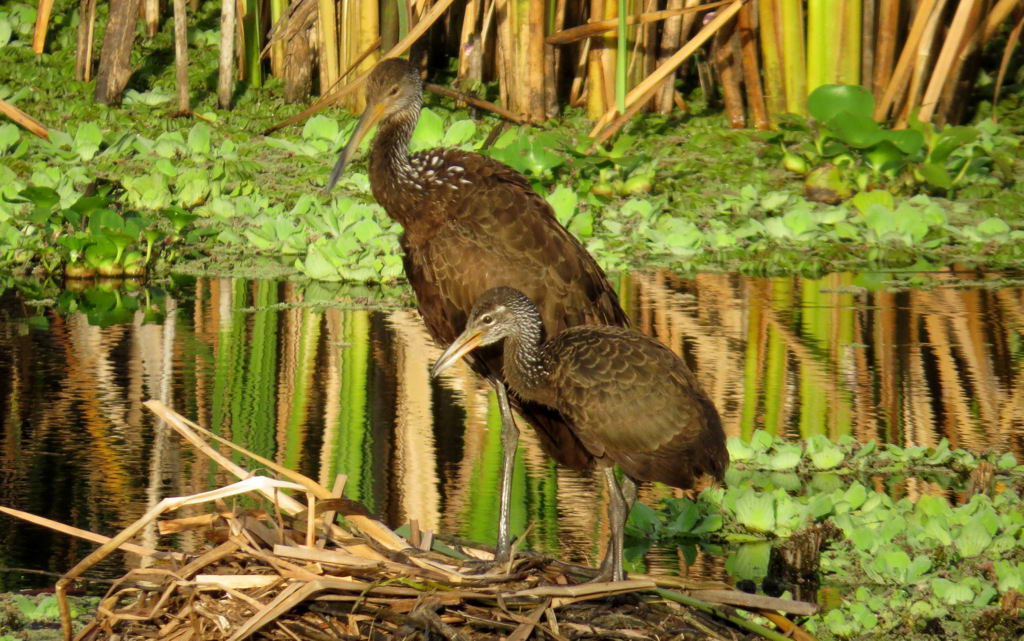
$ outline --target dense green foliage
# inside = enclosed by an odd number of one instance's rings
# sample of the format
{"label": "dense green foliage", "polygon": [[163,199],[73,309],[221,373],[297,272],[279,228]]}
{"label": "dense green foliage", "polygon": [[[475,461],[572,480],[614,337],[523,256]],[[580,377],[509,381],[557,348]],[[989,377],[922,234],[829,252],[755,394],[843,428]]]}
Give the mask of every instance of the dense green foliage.
{"label": "dense green foliage", "polygon": [[[935,269],[954,262],[999,269],[1015,268],[1024,252],[1019,118],[1008,127],[987,122],[937,133],[928,126],[893,133],[869,120],[857,93],[812,103],[820,124],[766,136],[724,129],[719,115],[698,114],[683,122],[658,116],[639,119],[608,148],[588,154],[587,123],[578,113],[537,129],[508,129],[485,151],[484,140],[497,121],[429,97],[413,148],[449,145],[484,151],[524,172],[551,201],[559,217],[611,271],[644,266],[667,266],[677,270],[734,269],[757,273],[801,272],[815,274],[838,269]],[[25,2],[0,7],[0,36],[7,39],[4,55],[11,63],[0,69],[0,95],[52,127],[49,141],[41,140],[9,123],[0,124],[0,267],[5,273],[60,272],[62,267],[84,261],[88,270],[115,263],[123,270],[165,269],[191,259],[211,272],[234,273],[273,262],[315,279],[389,282],[402,276],[395,240],[400,231],[371,199],[364,164],[357,163],[330,200],[318,193],[333,159],[352,129],[354,117],[339,111],[313,117],[304,126],[261,137],[258,132],[296,110],[280,102],[279,85],[245,89],[231,112],[215,110],[211,89],[217,39],[215,16],[201,12],[190,30],[195,118],[169,118],[173,88],[169,28],[138,46],[138,87],[156,87],[143,92],[130,87],[123,108],[106,108],[91,104],[91,84],[71,81],[73,12],[56,21],[49,52],[37,58],[26,46],[35,9]],[[843,180],[863,188],[885,177],[897,195],[872,190],[835,206],[805,200],[801,181],[781,169],[784,154],[812,152],[843,169]],[[840,126],[834,115],[838,105],[858,116],[861,129]],[[1008,92],[1002,109],[1020,110],[1021,90]],[[905,155],[884,162],[871,159],[895,148]],[[102,222],[80,209],[103,209]],[[948,177],[955,190],[934,187]]]}
{"label": "dense green foliage", "polygon": [[[964,450],[951,450],[946,439],[933,448],[855,443],[849,436],[834,443],[819,434],[801,443],[787,442],[757,430],[749,442],[734,438],[728,441],[731,461],[724,487],[706,490],[696,499],[667,499],[659,512],[638,503],[630,517],[631,553],[641,553],[650,541],[677,543],[692,557],[698,544],[717,552],[727,552],[726,568],[735,578],[760,583],[767,578],[772,542],[816,523],[830,522],[842,533],[837,542],[827,545],[821,559],[823,600],[831,606],[805,623],[823,638],[903,638],[916,632],[950,638],[991,628],[975,638],[999,638],[999,634],[1024,632],[1014,597],[1024,589],[1024,512],[1020,511],[1024,480],[1024,467],[1010,454],[978,456]],[[962,503],[951,505],[949,497],[964,493],[966,478],[983,462],[995,469],[990,492],[966,495]],[[910,485],[930,492],[913,498],[906,495]]]}

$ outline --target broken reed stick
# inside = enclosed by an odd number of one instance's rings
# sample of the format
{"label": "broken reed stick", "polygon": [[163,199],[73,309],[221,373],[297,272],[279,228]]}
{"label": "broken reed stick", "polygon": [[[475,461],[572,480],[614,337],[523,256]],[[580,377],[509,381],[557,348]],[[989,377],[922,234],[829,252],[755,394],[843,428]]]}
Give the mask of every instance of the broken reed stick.
{"label": "broken reed stick", "polygon": [[[564,45],[588,38],[603,36],[606,32],[615,30],[618,26],[618,17],[613,19],[594,21],[557,32],[546,37],[545,42],[552,45]],[[626,20],[627,25],[648,24],[692,13],[708,11],[730,3],[733,0],[721,0],[721,1],[689,7],[675,9],[671,9],[642,13],[636,16],[628,16]]]}
{"label": "broken reed stick", "polygon": [[[111,540],[109,537],[71,526],[43,517],[38,516],[12,508],[0,505],[0,512],[21,519],[30,523],[51,529],[61,533],[77,537],[94,543],[105,544]],[[174,559],[184,559],[184,554],[173,552],[160,551],[130,543],[125,543],[118,547],[124,551],[146,557]]]}
{"label": "broken reed stick", "polygon": [[428,91],[470,104],[476,107],[490,111],[503,118],[521,125],[527,123],[527,120],[498,105],[482,99],[477,98],[469,94],[438,85],[431,83],[427,83],[423,86]]}
{"label": "broken reed stick", "polygon": [[46,140],[49,139],[47,127],[15,106],[0,98],[0,112],[32,133]]}

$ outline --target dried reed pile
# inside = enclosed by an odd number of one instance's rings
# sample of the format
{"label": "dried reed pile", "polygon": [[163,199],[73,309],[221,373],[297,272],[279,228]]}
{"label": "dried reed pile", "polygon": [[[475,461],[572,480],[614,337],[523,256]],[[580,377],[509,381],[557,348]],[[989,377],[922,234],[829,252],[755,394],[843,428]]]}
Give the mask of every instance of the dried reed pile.
{"label": "dried reed pile", "polygon": [[[813,604],[745,594],[718,583],[697,584],[672,577],[635,576],[625,582],[576,584],[590,571],[529,552],[518,553],[505,568],[483,563],[492,556],[486,547],[415,530],[405,539],[367,514],[361,504],[342,498],[343,477],[331,491],[311,480],[246,451],[188,421],[156,400],[145,404],[194,447],[243,481],[191,496],[166,498],[111,540],[4,508],[5,512],[103,543],[56,583],[65,639],[73,639],[66,593],[73,580],[119,547],[151,560],[149,566],[127,572],[102,599],[95,619],[75,637],[77,641],[159,639],[167,641],[266,639],[505,639],[523,641],[530,638],[562,640],[588,638],[647,639],[735,638],[735,633],[776,640],[813,638],[782,614],[810,615],[818,609]],[[195,556],[143,548],[128,541],[171,509],[213,502],[213,512],[158,522],[162,534],[201,529],[214,544]],[[252,475],[203,439],[214,439],[290,480],[285,481]],[[267,501],[267,509],[234,509],[224,499],[243,494],[259,494]],[[781,632],[760,625],[738,611],[737,607],[762,615]],[[284,493],[285,489],[306,494],[305,505]]]}

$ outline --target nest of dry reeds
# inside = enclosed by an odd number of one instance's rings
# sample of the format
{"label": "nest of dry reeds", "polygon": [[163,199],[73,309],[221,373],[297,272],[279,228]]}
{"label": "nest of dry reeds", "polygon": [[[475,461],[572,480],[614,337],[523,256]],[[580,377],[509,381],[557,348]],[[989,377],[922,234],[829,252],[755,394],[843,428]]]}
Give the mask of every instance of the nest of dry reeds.
{"label": "nest of dry reeds", "polygon": [[[416,530],[404,538],[369,515],[359,503],[342,498],[343,476],[329,490],[302,475],[248,452],[188,421],[157,401],[146,405],[194,446],[243,481],[192,496],[166,498],[114,538],[87,537],[104,543],[57,582],[65,640],[72,637],[66,593],[74,579],[119,547],[149,558],[149,567],[131,570],[114,583],[99,605],[95,618],[75,637],[77,641],[159,639],[163,641],[240,640],[251,637],[279,640],[505,639],[515,641],[531,639],[724,639],[755,638],[808,640],[813,638],[784,614],[809,615],[817,609],[812,604],[746,594],[719,583],[696,584],[676,578],[635,575],[625,582],[583,583],[592,571],[528,552],[516,552],[509,563],[496,565],[487,546]],[[161,534],[201,529],[212,545],[199,556],[148,549],[129,542],[139,531],[172,509],[206,503],[214,509],[198,516],[158,521]],[[205,437],[240,451],[288,481],[252,475],[206,442]],[[224,499],[244,493],[261,494],[269,503],[268,510],[231,510]],[[304,493],[305,504],[284,490]]]}

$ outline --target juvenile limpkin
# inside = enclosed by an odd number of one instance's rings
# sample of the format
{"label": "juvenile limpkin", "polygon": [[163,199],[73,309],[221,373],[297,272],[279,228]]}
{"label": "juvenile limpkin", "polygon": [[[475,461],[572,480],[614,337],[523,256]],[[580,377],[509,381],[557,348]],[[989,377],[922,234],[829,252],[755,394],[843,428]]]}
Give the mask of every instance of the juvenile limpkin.
{"label": "juvenile limpkin", "polygon": [[[447,345],[462,331],[475,301],[487,290],[497,286],[517,287],[537,303],[545,330],[551,335],[578,324],[627,325],[628,321],[605,274],[579,242],[558,223],[549,204],[531,188],[525,177],[502,163],[476,153],[442,148],[408,154],[408,144],[422,108],[422,86],[417,68],[401,59],[383,59],[367,79],[367,107],[332,172],[327,189],[331,189],[374,123],[379,125],[369,158],[371,192],[391,218],[403,225],[404,268],[428,331],[439,344]],[[518,437],[511,406],[534,427],[546,452],[564,466],[586,471],[593,458],[555,409],[536,403],[508,397],[501,371],[501,350],[498,346],[477,351],[467,359],[474,371],[488,379],[496,389],[502,418],[503,467],[496,561],[507,561],[510,551],[509,515],[512,468]]]}
{"label": "juvenile limpkin", "polygon": [[[612,536],[598,575],[598,580],[623,580],[622,551],[624,524],[636,496],[636,480],[655,480],[685,489],[693,487],[695,479],[705,474],[721,481],[729,458],[718,413],[685,363],[661,343],[629,328],[606,326],[577,326],[565,329],[547,341],[538,308],[522,291],[502,286],[484,293],[475,305],[463,333],[444,352],[431,371],[434,376],[477,348],[503,343],[503,373],[508,386],[518,397],[557,409],[586,450],[604,472],[610,498],[609,514]],[[623,473],[622,483],[617,482],[613,466],[617,462]]]}

